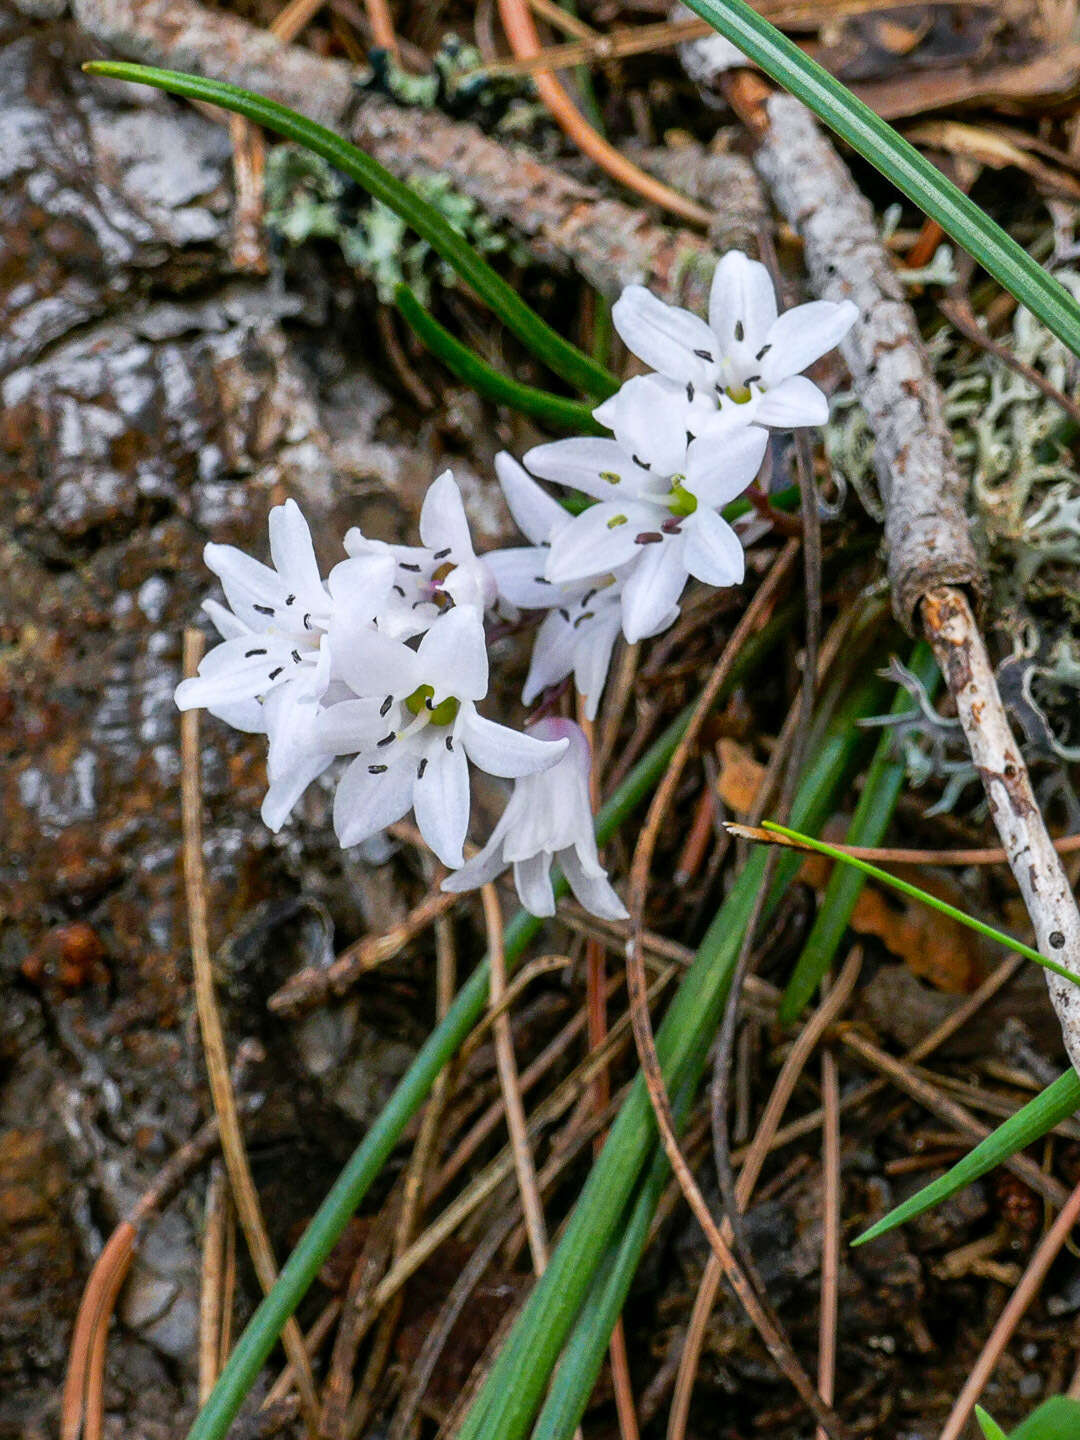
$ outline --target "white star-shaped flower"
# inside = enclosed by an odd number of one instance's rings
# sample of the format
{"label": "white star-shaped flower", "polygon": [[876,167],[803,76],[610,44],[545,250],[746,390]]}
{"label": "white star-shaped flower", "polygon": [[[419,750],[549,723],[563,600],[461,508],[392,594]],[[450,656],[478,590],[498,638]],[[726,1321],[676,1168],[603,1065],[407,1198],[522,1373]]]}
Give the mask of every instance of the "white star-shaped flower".
{"label": "white star-shaped flower", "polygon": [[570,720],[551,717],[538,721],[528,733],[538,741],[563,741],[566,751],[551,769],[516,780],[508,803],[489,840],[481,851],[444,881],[442,889],[460,893],[490,882],[508,865],[512,865],[515,885],[524,908],[539,917],[554,915],[555,903],[549,868],[559,863],[578,901],[593,914],[611,920],[626,919],[628,915],[598,859],[589,795],[590,747],[582,730]]}
{"label": "white star-shaped flower", "polygon": [[601,502],[585,510],[552,538],[545,576],[554,584],[567,584],[610,572],[620,576],[622,632],[631,643],[658,632],[671,619],[689,575],[716,587],[741,583],[745,566],[742,546],[736,533],[717,511],[749,485],[760,467],[768,437],[762,428],[730,421],[721,433],[687,444],[685,435],[680,439],[651,411],[664,403],[645,376],[623,388],[642,398],[642,404],[629,404],[614,438],[582,437],[542,445],[525,454],[525,465],[536,475],[596,497]]}
{"label": "white star-shaped flower", "polygon": [[[335,617],[331,642],[345,680],[359,698],[328,707],[317,720],[318,742],[324,754],[357,754],[337,787],[334,810],[335,829],[343,847],[362,842],[413,810],[418,827],[435,854],[449,867],[461,866],[470,810],[469,761],[492,775],[513,779],[554,766],[569,742],[536,739],[481,717],[475,706],[488,690],[488,658],[481,614],[474,607],[458,605],[435,620],[415,649],[374,629],[356,628]],[[377,714],[383,733],[373,744],[371,726]]]}
{"label": "white star-shaped flower", "polygon": [[[612,309],[614,326],[630,350],[662,377],[661,388],[686,419],[681,428],[697,436],[705,435],[720,415],[736,414],[746,423],[783,428],[823,424],[828,418],[828,401],[819,388],[800,372],[839,343],[859,315],[853,302],[812,301],[778,314],[774,288],[766,266],[732,250],[718,262],[711,285],[708,323],[683,308],[667,305],[642,286],[628,285]],[[617,395],[596,411],[601,423],[610,424],[619,407]]]}

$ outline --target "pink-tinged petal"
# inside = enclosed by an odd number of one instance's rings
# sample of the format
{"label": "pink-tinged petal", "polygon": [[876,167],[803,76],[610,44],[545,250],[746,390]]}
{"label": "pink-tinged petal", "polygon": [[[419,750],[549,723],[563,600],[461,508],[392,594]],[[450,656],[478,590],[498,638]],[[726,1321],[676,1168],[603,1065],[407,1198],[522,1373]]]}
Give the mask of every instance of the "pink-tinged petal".
{"label": "pink-tinged petal", "polygon": [[350,764],[338,785],[334,803],[334,827],[343,849],[358,844],[377,834],[404,816],[412,806],[416,756],[415,751],[401,757],[399,763],[383,767],[384,763],[368,755],[362,755]]}
{"label": "pink-tinged petal", "polygon": [[612,310],[613,324],[628,349],[654,370],[684,385],[688,382],[707,383],[717,358],[717,339],[703,320],[684,309],[666,304],[642,286],[632,285],[625,288]]}
{"label": "pink-tinged petal", "polygon": [[769,349],[763,358],[761,372],[762,384],[768,390],[785,378],[796,375],[839,343],[851,328],[858,316],[858,308],[852,301],[839,302],[815,301],[790,309],[780,316],[771,328],[768,337]]}
{"label": "pink-tinged petal", "polygon": [[483,622],[479,611],[470,606],[457,606],[436,620],[420,642],[417,659],[422,681],[435,687],[435,703],[451,695],[464,700],[477,700],[486,695],[488,687],[488,657]]}
{"label": "pink-tinged petal", "polygon": [[763,425],[787,429],[810,425],[824,425],[828,418],[828,401],[822,391],[807,377],[797,375],[783,380],[757,398],[754,408],[754,420]]}
{"label": "pink-tinged petal", "polygon": [[622,587],[622,629],[628,642],[634,643],[656,632],[657,625],[677,605],[686,583],[687,572],[683,556],[682,537],[671,537],[660,543],[644,546],[641,559]]}
{"label": "pink-tinged petal", "polygon": [[467,760],[464,752],[455,743],[447,744],[453,738],[448,730],[425,747],[418,761],[417,777],[413,789],[413,806],[417,824],[426,842],[442,862],[451,869],[464,864],[463,847],[468,827],[470,807],[470,791]]}
{"label": "pink-tinged petal", "polygon": [[564,679],[573,669],[572,626],[558,611],[552,611],[545,618],[538,630],[534,642],[529,671],[522,692],[523,703],[530,705],[542,691]]}
{"label": "pink-tinged petal", "polygon": [[487,773],[504,778],[517,778],[542,772],[552,767],[565,752],[569,741],[544,741],[489,720],[473,711],[464,717],[458,728],[460,743],[474,764]]}
{"label": "pink-tinged petal", "polygon": [[534,916],[545,918],[555,914],[555,901],[550,875],[551,856],[541,853],[514,863],[513,870],[515,886],[523,907]]}
{"label": "pink-tinged petal", "polygon": [[698,579],[713,586],[724,587],[741,583],[745,572],[745,556],[741,542],[729,524],[713,510],[702,508],[690,517],[684,527],[685,542],[684,561],[687,570]]}
{"label": "pink-tinged petal", "polygon": [[330,626],[330,648],[335,670],[358,696],[384,696],[388,694],[403,698],[412,693],[425,680],[417,653],[401,642],[359,622],[351,622],[342,616],[335,615]]}
{"label": "pink-tinged petal", "polygon": [[725,427],[717,426],[690,446],[687,458],[686,487],[698,500],[701,506],[716,508],[724,505],[743,492],[756,476],[761,466],[768,443],[767,431],[757,425],[741,425],[730,423]]}
{"label": "pink-tinged petal", "polygon": [[591,913],[605,919],[616,921],[628,919],[628,913],[603,871],[597,874],[583,864],[576,849],[568,849],[560,852],[556,857],[576,898]]}
{"label": "pink-tinged petal", "polygon": [[686,390],[676,383],[657,375],[631,377],[615,396],[613,429],[618,443],[643,469],[648,469],[655,478],[654,488],[665,488],[659,483],[663,478],[685,471],[689,406]]}
{"label": "pink-tinged petal", "polygon": [[766,266],[738,251],[728,251],[717,265],[711,285],[709,304],[710,327],[726,351],[737,345],[744,345],[754,354],[769,338],[769,331],[778,316],[774,286]]}
{"label": "pink-tinged petal", "polygon": [[602,437],[575,437],[538,446],[527,452],[523,460],[529,470],[538,476],[605,501],[624,495],[632,497],[655,488],[656,483],[647,470],[636,464],[615,440]]}
{"label": "pink-tinged petal", "polygon": [[428,488],[422,507],[419,524],[420,537],[424,546],[437,553],[449,547],[458,561],[473,554],[473,547],[466,514],[460,491],[448,469],[435,479]]}
{"label": "pink-tinged petal", "polygon": [[536,482],[516,460],[506,452],[499,452],[495,458],[495,470],[510,512],[519,529],[534,546],[543,545],[569,521],[569,513]]}
{"label": "pink-tinged petal", "polygon": [[524,609],[547,609],[560,602],[560,589],[545,578],[544,571],[549,556],[546,547],[537,545],[502,549],[487,552],[484,558],[494,579],[499,597],[509,604]]}
{"label": "pink-tinged petal", "polygon": [[261,808],[261,818],[271,831],[278,832],[307,788],[331,763],[332,756],[309,758],[296,764],[289,772],[270,783]]}
{"label": "pink-tinged petal", "polygon": [[554,584],[566,584],[606,574],[635,559],[641,549],[636,536],[657,531],[667,514],[666,509],[629,500],[596,505],[581,513],[553,540],[545,574]]}
{"label": "pink-tinged petal", "polygon": [[284,504],[271,509],[269,517],[269,533],[271,557],[275,568],[289,593],[310,597],[318,597],[322,590],[320,573],[308,525],[296,501],[289,498]]}

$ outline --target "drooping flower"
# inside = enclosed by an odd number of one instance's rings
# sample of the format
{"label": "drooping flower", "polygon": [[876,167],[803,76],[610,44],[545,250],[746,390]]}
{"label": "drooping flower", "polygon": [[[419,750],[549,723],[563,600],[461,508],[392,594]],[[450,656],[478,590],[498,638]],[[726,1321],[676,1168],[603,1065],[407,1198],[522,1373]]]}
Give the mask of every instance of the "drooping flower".
{"label": "drooping flower", "polygon": [[344,542],[346,553],[353,557],[385,556],[393,560],[395,567],[388,606],[379,623],[383,632],[403,639],[420,634],[450,603],[472,606],[482,612],[495,601],[495,584],[484,558],[476,556],[460,491],[449,469],[430,484],[422,506],[419,523],[421,545],[415,548],[366,538],[358,527],[347,531]]}
{"label": "drooping flower", "polygon": [[495,468],[512,516],[531,545],[491,551],[485,557],[501,599],[514,608],[548,610],[537,632],[522,697],[526,705],[571,673],[590,720],[595,718],[621,622],[621,597],[617,575],[609,574],[567,584],[555,584],[544,575],[551,541],[574,520],[571,514],[541,488],[511,456],[504,452],[496,455]]}
{"label": "drooping flower", "polygon": [[[488,690],[488,659],[482,620],[475,607],[461,604],[435,619],[415,650],[373,628],[349,628],[347,620],[335,618],[332,642],[344,679],[359,698],[332,705],[317,718],[318,742],[324,754],[356,754],[336,789],[334,823],[342,846],[358,844],[414,810],[417,826],[436,855],[449,867],[461,866],[470,810],[469,761],[492,775],[513,779],[552,767],[568,743],[534,738],[481,717],[475,706]],[[373,712],[379,715],[384,733],[375,743],[369,738]]]}
{"label": "drooping flower", "polygon": [[744,555],[738,536],[717,511],[751,483],[760,466],[769,437],[762,428],[733,421],[706,439],[677,443],[668,428],[652,427],[637,409],[613,439],[582,437],[537,446],[523,457],[529,470],[541,477],[582,491],[601,501],[576,517],[552,539],[545,575],[552,583],[567,584],[610,572],[620,576],[622,631],[630,643],[658,632],[673,615],[689,574],[715,587],[740,583],[744,574]]}
{"label": "drooping flower", "polygon": [[[774,288],[766,266],[732,250],[718,262],[711,285],[708,323],[685,309],[664,303],[641,285],[628,285],[612,309],[614,326],[630,350],[663,377],[659,388],[685,419],[684,429],[703,437],[716,422],[717,415],[735,414],[747,423],[784,428],[825,423],[829,407],[823,392],[800,372],[841,341],[859,315],[853,302],[812,301],[778,314]],[[609,424],[619,407],[617,395],[596,411],[601,423]]]}
{"label": "drooping flower", "polygon": [[589,795],[590,747],[582,730],[570,720],[548,717],[530,727],[529,735],[542,742],[564,741],[566,751],[550,770],[518,779],[503,813],[485,847],[443,882],[443,890],[458,892],[474,889],[495,879],[507,865],[512,865],[515,885],[523,906],[535,916],[553,916],[555,904],[550,872],[553,863],[560,865],[578,901],[592,913],[609,920],[626,919],[627,913],[598,859]]}

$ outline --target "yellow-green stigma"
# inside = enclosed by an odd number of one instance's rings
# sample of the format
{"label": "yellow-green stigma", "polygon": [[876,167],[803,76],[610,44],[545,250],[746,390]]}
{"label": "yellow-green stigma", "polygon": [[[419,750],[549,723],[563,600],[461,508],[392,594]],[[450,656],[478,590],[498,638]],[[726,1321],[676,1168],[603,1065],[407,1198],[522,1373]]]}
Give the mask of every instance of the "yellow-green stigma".
{"label": "yellow-green stigma", "polygon": [[415,715],[426,709],[429,713],[429,723],[440,726],[451,725],[457,716],[461,705],[456,697],[449,697],[436,705],[430,705],[435,693],[432,686],[425,684],[420,686],[406,698],[404,703],[409,711]]}
{"label": "yellow-green stigma", "polygon": [[726,392],[727,396],[736,404],[745,404],[750,402],[752,398],[752,393],[748,385],[742,385],[737,387],[733,386],[727,387]]}
{"label": "yellow-green stigma", "polygon": [[675,516],[688,516],[694,513],[698,507],[697,497],[683,486],[680,479],[674,478],[667,501],[668,507]]}

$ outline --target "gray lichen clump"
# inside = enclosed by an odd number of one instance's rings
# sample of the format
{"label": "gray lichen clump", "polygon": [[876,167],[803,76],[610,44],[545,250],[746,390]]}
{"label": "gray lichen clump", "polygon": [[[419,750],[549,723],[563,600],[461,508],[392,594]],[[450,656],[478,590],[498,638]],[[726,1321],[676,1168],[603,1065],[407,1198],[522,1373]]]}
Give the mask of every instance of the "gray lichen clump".
{"label": "gray lichen clump", "polygon": [[[1060,796],[1070,819],[1080,816],[1080,808],[1064,767],[1080,759],[1080,488],[1075,426],[1057,403],[993,355],[979,349],[946,326],[928,344],[942,389],[958,462],[967,480],[976,532],[986,552],[993,589],[991,612],[1010,650],[997,671],[1001,690],[1025,739],[1029,759],[1048,763],[1046,789]],[[825,443],[834,470],[855,489],[867,510],[880,518],[883,508],[876,486],[872,438],[860,407],[851,395],[836,397]],[[1027,311],[1016,310],[1008,340],[1010,350],[1067,395],[1074,394],[1080,375],[1080,361]],[[919,750],[913,781],[934,775],[947,783],[943,808],[953,808],[961,790],[941,732],[905,735],[908,760]],[[1062,268],[1055,276],[1072,294],[1080,296],[1080,273]]]}

